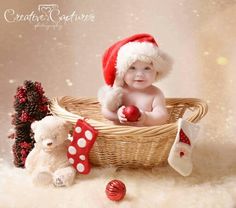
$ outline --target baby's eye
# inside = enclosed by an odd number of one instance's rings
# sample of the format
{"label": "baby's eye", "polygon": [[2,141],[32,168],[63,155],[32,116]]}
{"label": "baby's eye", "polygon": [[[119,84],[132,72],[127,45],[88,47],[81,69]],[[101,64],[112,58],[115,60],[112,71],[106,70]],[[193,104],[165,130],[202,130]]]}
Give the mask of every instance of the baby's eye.
{"label": "baby's eye", "polygon": [[144,70],[151,70],[151,68],[149,67],[145,67]]}
{"label": "baby's eye", "polygon": [[131,70],[135,70],[135,68],[136,67],[132,66],[128,68]]}

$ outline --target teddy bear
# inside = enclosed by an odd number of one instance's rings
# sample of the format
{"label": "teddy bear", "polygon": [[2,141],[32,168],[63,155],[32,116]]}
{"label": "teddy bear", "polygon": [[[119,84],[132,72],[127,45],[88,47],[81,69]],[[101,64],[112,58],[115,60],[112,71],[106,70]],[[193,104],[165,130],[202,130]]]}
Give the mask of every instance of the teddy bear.
{"label": "teddy bear", "polygon": [[33,183],[37,185],[46,185],[53,184],[57,187],[68,186],[72,185],[75,179],[76,174],[76,170],[72,167],[68,160],[67,155],[67,151],[69,140],[67,139],[70,126],[69,124],[60,118],[53,116],[45,116],[42,120],[33,122],[31,125],[31,128],[34,134],[35,142],[35,146],[26,158],[25,167],[32,177]]}

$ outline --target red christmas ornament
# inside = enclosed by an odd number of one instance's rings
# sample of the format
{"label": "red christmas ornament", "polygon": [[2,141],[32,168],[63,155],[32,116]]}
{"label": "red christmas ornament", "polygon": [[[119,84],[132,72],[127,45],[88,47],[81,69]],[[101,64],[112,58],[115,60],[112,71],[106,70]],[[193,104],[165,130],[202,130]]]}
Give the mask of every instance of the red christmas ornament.
{"label": "red christmas ornament", "polygon": [[140,111],[139,110],[136,106],[132,105],[128,106],[124,108],[123,113],[127,119],[128,121],[133,122],[137,121],[138,119],[141,115]]}
{"label": "red christmas ornament", "polygon": [[113,180],[109,182],[106,187],[106,194],[109,199],[113,201],[119,201],[123,199],[126,193],[126,188],[124,183],[119,180]]}

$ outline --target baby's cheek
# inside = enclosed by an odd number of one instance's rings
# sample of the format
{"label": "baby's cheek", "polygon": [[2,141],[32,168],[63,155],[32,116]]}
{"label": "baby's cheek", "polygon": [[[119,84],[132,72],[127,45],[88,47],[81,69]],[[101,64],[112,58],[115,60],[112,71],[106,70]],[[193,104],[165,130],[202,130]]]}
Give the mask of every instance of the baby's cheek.
{"label": "baby's cheek", "polygon": [[126,74],[128,75],[125,75],[124,80],[127,84],[130,84],[131,83],[133,78],[132,77],[130,74]]}
{"label": "baby's cheek", "polygon": [[149,77],[155,79],[157,76],[157,72],[155,71],[150,71],[148,74]]}

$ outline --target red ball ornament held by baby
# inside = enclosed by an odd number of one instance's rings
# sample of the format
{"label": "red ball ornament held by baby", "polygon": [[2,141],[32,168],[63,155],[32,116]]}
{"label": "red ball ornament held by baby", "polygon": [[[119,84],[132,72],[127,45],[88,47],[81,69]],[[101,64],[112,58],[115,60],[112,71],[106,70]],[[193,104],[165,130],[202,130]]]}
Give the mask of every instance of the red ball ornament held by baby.
{"label": "red ball ornament held by baby", "polygon": [[106,187],[106,194],[109,199],[113,201],[119,201],[123,199],[126,193],[126,187],[124,183],[119,180],[113,180],[109,182]]}
{"label": "red ball ornament held by baby", "polygon": [[140,111],[139,110],[136,106],[132,105],[128,106],[124,108],[123,113],[127,119],[128,121],[133,122],[137,121],[138,119],[141,115]]}

